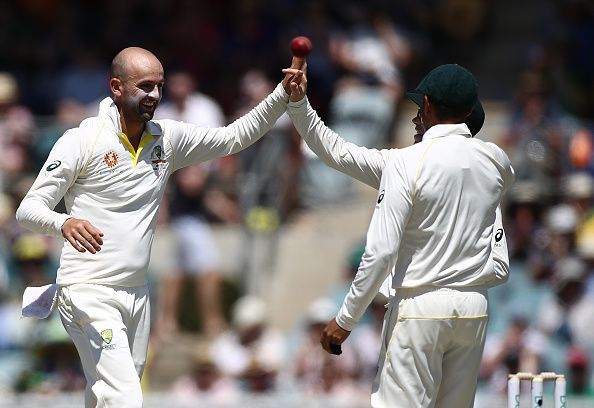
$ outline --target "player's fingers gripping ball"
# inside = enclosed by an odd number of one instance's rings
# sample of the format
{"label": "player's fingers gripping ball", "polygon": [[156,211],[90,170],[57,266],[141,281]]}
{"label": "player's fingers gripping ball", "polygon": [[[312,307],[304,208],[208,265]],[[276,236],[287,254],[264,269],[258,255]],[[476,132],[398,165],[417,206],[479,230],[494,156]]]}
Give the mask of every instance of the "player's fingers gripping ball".
{"label": "player's fingers gripping ball", "polygon": [[293,56],[300,58],[306,58],[311,52],[313,47],[312,43],[308,37],[303,36],[299,36],[294,38],[291,42],[291,46],[290,46]]}

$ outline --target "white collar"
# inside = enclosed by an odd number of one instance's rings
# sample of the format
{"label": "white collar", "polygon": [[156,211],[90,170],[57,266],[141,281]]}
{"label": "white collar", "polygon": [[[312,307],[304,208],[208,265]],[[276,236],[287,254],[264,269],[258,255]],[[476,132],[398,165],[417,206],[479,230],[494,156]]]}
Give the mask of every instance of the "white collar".
{"label": "white collar", "polygon": [[465,123],[460,123],[458,124],[438,124],[433,126],[424,133],[423,137],[423,141],[439,137],[442,137],[454,135],[464,136],[468,138],[472,137],[471,133],[468,127]]}

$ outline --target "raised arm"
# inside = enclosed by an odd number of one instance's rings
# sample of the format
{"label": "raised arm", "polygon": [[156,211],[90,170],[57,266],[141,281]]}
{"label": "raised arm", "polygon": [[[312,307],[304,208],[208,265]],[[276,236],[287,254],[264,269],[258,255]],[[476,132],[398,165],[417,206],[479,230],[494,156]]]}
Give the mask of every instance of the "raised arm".
{"label": "raised arm", "polygon": [[385,163],[384,155],[386,151],[365,148],[346,141],[336,133],[326,126],[309,103],[305,95],[307,87],[306,64],[299,70],[290,68],[282,71],[289,75],[293,75],[290,83],[291,91],[290,101],[288,105],[287,111],[297,130],[311,150],[327,165],[378,190]]}
{"label": "raised arm", "polygon": [[254,143],[270,130],[280,116],[285,113],[288,100],[288,95],[280,83],[270,95],[248,113],[227,126],[216,128],[206,128],[187,123],[166,120],[162,122],[164,128],[171,141],[174,152],[174,170],[215,158],[239,152]]}
{"label": "raised arm", "polygon": [[[218,157],[236,153],[248,147],[257,141],[272,128],[280,116],[285,113],[289,99],[289,83],[293,76],[287,73],[281,83],[278,84],[271,94],[250,111],[227,126],[216,128],[206,128],[186,123],[171,121],[162,121],[163,125],[169,135],[174,151],[174,170]],[[292,67],[300,67],[304,60],[294,57],[292,61]]]}

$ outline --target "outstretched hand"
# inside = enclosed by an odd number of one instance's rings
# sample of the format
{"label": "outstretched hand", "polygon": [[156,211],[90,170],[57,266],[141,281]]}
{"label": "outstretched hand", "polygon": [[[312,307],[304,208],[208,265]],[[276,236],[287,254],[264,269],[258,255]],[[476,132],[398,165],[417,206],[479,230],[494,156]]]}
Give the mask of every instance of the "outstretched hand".
{"label": "outstretched hand", "polygon": [[87,250],[93,254],[100,250],[103,243],[102,238],[104,234],[100,230],[95,227],[88,221],[75,218],[69,218],[62,224],[62,234],[67,241],[79,252],[84,252]]}
{"label": "outstretched hand", "polygon": [[286,92],[290,95],[290,101],[295,102],[299,101],[305,97],[307,88],[307,79],[306,75],[307,65],[305,59],[301,58],[293,57],[291,67],[281,70],[286,75],[282,82]]}

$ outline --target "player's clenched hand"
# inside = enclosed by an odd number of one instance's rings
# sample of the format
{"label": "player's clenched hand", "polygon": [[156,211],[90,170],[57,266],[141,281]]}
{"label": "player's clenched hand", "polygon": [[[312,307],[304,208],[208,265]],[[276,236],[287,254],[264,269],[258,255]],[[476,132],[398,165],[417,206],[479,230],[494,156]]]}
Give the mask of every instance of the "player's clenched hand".
{"label": "player's clenched hand", "polygon": [[307,87],[307,79],[306,74],[307,68],[307,64],[304,59],[295,57],[293,57],[292,64],[290,68],[283,69],[282,72],[286,74],[283,80],[283,85],[286,91],[290,96],[290,100],[294,102],[300,101],[305,96]]}
{"label": "player's clenched hand", "polygon": [[292,73],[286,72],[286,68],[283,72],[285,76],[282,82],[283,87],[284,87],[287,94],[291,94],[290,84],[293,79],[295,72],[293,71],[301,70],[305,65],[305,58],[300,58],[293,56],[290,68],[293,72]]}
{"label": "player's clenched hand", "polygon": [[351,332],[343,329],[338,325],[335,319],[332,319],[326,326],[323,331],[320,340],[320,342],[325,351],[329,353],[334,354],[331,348],[331,344],[337,345],[341,345],[347,338]]}
{"label": "player's clenched hand", "polygon": [[104,234],[100,230],[95,227],[88,221],[75,218],[69,218],[62,224],[62,234],[64,237],[77,251],[82,252],[88,251],[94,254],[101,249],[103,242],[102,238]]}

